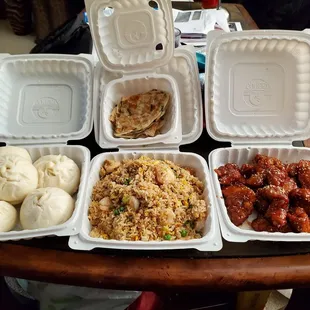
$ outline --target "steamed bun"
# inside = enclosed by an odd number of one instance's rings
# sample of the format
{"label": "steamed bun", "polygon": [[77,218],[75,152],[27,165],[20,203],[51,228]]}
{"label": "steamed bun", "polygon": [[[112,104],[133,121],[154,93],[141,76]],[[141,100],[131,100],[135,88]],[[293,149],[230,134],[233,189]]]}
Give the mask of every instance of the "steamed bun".
{"label": "steamed bun", "polygon": [[23,158],[32,163],[32,160],[27,150],[25,150],[25,149],[13,146],[7,146],[5,147],[0,147],[0,156],[19,156]]}
{"label": "steamed bun", "polygon": [[80,170],[76,163],[71,159],[65,156],[61,155],[48,155],[42,157],[35,162],[34,165],[38,171],[39,181],[38,188],[52,187],[56,187],[62,189],[71,195],[77,191],[80,181]]}
{"label": "steamed bun", "polygon": [[28,193],[32,191],[37,188],[38,182],[38,173],[36,169],[31,162],[20,156],[9,155],[0,156],[0,199],[10,203],[14,205],[21,203]]}
{"label": "steamed bun", "polygon": [[3,201],[0,201],[0,232],[8,232],[12,230],[16,224],[18,216],[17,209],[16,211],[15,207],[8,203]]}
{"label": "steamed bun", "polygon": [[53,188],[40,188],[35,190],[26,197],[21,207],[20,214],[20,218],[21,224],[24,229],[34,229],[45,228],[53,226],[59,225],[66,222],[70,218],[72,214],[74,209],[75,203],[73,199],[68,193],[61,189],[57,188]]}

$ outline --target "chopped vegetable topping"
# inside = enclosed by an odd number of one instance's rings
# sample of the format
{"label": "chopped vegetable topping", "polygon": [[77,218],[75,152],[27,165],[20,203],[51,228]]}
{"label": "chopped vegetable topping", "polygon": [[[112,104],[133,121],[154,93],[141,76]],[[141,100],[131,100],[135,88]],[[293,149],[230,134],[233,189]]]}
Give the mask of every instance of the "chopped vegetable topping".
{"label": "chopped vegetable topping", "polygon": [[115,210],[114,211],[114,215],[116,216],[120,215],[120,211],[117,209]]}
{"label": "chopped vegetable topping", "polygon": [[184,226],[188,226],[189,225],[193,230],[195,228],[195,224],[194,221],[187,220],[184,224]]}
{"label": "chopped vegetable topping", "polygon": [[165,240],[171,240],[171,235],[170,234],[166,234],[164,237]]}
{"label": "chopped vegetable topping", "polygon": [[122,199],[122,203],[125,204],[127,204],[129,202],[130,198],[130,196],[124,196]]}
{"label": "chopped vegetable topping", "polygon": [[121,206],[119,209],[120,212],[123,212],[127,209],[123,206]]}
{"label": "chopped vegetable topping", "polygon": [[183,238],[187,236],[187,232],[184,228],[181,232],[181,235]]}
{"label": "chopped vegetable topping", "polygon": [[129,185],[132,179],[131,178],[127,178],[124,183],[125,185]]}

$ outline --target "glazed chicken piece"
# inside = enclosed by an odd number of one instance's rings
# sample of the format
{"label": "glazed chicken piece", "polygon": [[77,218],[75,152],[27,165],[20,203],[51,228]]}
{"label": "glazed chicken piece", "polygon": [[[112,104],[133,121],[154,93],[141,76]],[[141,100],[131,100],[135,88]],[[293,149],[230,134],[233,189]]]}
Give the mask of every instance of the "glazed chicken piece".
{"label": "glazed chicken piece", "polygon": [[233,224],[239,226],[244,223],[249,216],[253,211],[254,207],[253,206],[256,199],[256,195],[255,195],[254,191],[244,186],[230,186],[222,190],[223,195],[225,200],[225,204],[227,209],[228,214]]}
{"label": "glazed chicken piece", "polygon": [[230,163],[223,166],[222,166],[215,170],[218,176],[220,184],[223,185],[243,184],[244,184],[245,180],[243,176],[241,174],[239,168],[236,164],[230,164]]}
{"label": "glazed chicken piece", "polygon": [[288,196],[286,195],[284,190],[280,187],[272,185],[269,185],[262,188],[257,191],[257,196],[258,200],[260,198],[271,203],[272,201],[276,199],[279,200],[284,200],[288,201]]}
{"label": "glazed chicken piece", "polygon": [[253,165],[249,164],[245,164],[243,165],[242,165],[240,170],[242,175],[245,177],[245,185],[246,185],[251,188],[256,189],[264,186],[265,174],[263,171],[259,172],[257,172],[256,167]]}
{"label": "glazed chicken piece", "polygon": [[298,163],[290,163],[292,164],[287,164],[286,166],[286,170],[289,176],[292,177],[296,177],[298,173]]}
{"label": "glazed chicken piece", "polygon": [[254,165],[250,164],[243,164],[240,169],[241,174],[246,178],[250,178],[252,175],[256,173],[256,167]]}
{"label": "glazed chicken piece", "polygon": [[298,169],[297,167],[298,175],[298,181],[299,181],[302,188],[309,188],[310,190],[310,161],[305,160],[301,160],[298,164]]}
{"label": "glazed chicken piece", "polygon": [[274,166],[271,166],[266,173],[266,177],[268,185],[280,186],[284,186],[283,185],[288,178],[288,174],[287,174],[286,170],[280,169]]}
{"label": "glazed chicken piece", "polygon": [[257,200],[255,206],[258,210],[259,213],[264,214],[266,218],[270,220],[273,225],[278,228],[285,226],[287,222],[286,218],[289,205],[289,200],[284,190],[280,187],[272,185],[269,185],[257,191]]}
{"label": "glazed chicken piece", "polygon": [[252,221],[251,225],[254,230],[260,232],[266,231],[269,232],[273,232],[274,226],[272,226],[268,220],[261,216],[260,216],[253,221]]}
{"label": "glazed chicken piece", "polygon": [[295,208],[299,207],[304,209],[305,212],[309,215],[310,215],[310,189],[298,188],[293,190],[292,190],[289,195],[290,200],[291,204],[292,207]]}
{"label": "glazed chicken piece", "polygon": [[268,200],[261,196],[259,190],[257,193],[257,198],[255,202],[254,206],[258,213],[264,216],[268,209],[270,204]]}
{"label": "glazed chicken piece", "polygon": [[263,187],[264,186],[265,174],[266,173],[259,172],[254,174],[250,177],[251,178],[246,179],[245,184],[250,187],[254,189],[257,188]]}
{"label": "glazed chicken piece", "polygon": [[288,210],[289,208],[289,203],[288,199],[286,200],[280,200],[276,199],[271,202],[271,203],[268,209],[265,214],[265,217],[270,220],[270,221],[275,227],[279,228],[285,226],[287,223],[287,218],[286,220]]}
{"label": "glazed chicken piece", "polygon": [[254,165],[255,163],[257,167],[256,168],[259,173],[262,170],[270,169],[271,166],[275,166],[277,168],[281,170],[285,170],[285,166],[284,165],[280,160],[276,158],[263,155],[259,154],[257,154],[254,159]]}
{"label": "glazed chicken piece", "polygon": [[274,226],[265,218],[261,216],[258,217],[258,218],[254,220],[251,224],[252,228],[256,231],[261,232],[265,231],[270,232],[280,232],[285,233],[292,232],[292,231],[291,227],[287,224],[285,226],[278,228]]}
{"label": "glazed chicken piece", "polygon": [[281,170],[275,167],[275,166],[271,166],[266,173],[266,177],[268,185],[280,186],[283,188],[286,194],[289,194],[290,191],[298,187],[296,183],[293,179],[288,176],[287,170]]}
{"label": "glazed chicken piece", "polygon": [[293,190],[297,188],[298,188],[298,187],[294,179],[292,178],[287,178],[284,184],[283,185],[283,189],[287,195]]}
{"label": "glazed chicken piece", "polygon": [[310,221],[308,216],[304,209],[299,207],[297,207],[293,209],[287,214],[288,220],[291,226],[295,232],[302,233],[300,232],[305,232],[309,233],[310,231]]}

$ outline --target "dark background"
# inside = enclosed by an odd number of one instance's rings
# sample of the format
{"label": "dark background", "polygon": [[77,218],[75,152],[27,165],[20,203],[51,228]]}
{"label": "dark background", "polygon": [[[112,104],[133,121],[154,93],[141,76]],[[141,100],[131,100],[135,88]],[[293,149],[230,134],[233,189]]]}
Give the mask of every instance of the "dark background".
{"label": "dark background", "polygon": [[259,28],[266,29],[281,29],[302,30],[306,28],[310,28],[310,0],[222,0],[223,3],[238,3],[243,4],[257,24]]}

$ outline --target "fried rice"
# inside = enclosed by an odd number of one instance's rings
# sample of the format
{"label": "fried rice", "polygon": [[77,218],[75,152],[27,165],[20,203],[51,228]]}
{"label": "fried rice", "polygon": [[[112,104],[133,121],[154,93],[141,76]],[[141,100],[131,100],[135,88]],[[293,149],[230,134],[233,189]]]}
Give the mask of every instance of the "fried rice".
{"label": "fried rice", "polygon": [[92,226],[90,236],[96,238],[136,241],[151,241],[176,240],[180,239],[184,240],[201,238],[207,217],[207,206],[203,197],[204,185],[198,178],[193,175],[191,169],[183,168],[168,160],[154,160],[142,155],[139,159],[125,160],[121,162],[106,160],[100,170],[100,179],[93,188],[91,204],[89,210],[89,220]]}

